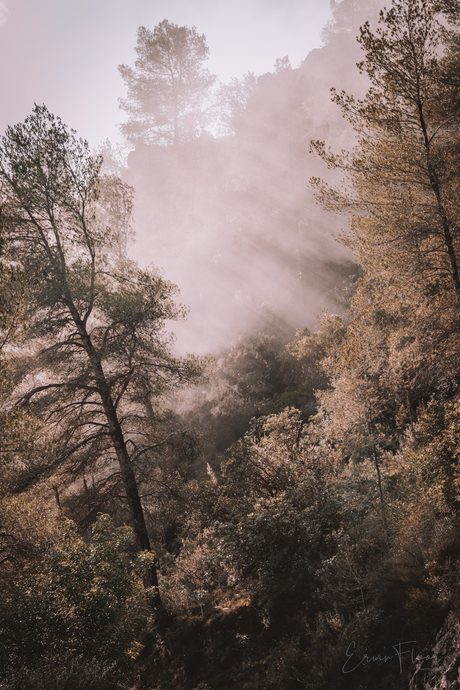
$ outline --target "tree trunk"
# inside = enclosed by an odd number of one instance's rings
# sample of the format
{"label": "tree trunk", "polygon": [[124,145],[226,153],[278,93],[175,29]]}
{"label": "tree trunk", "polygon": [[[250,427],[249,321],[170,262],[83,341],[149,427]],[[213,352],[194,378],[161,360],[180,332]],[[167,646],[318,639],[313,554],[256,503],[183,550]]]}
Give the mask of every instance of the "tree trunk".
{"label": "tree trunk", "polygon": [[434,165],[432,161],[431,146],[431,142],[428,133],[428,129],[423,109],[422,101],[419,92],[417,95],[417,105],[421,128],[423,136],[427,165],[427,170],[431,188],[434,193],[443,228],[444,240],[448,255],[450,272],[455,294],[457,308],[460,307],[460,278],[457,258],[454,246],[451,225],[447,216],[446,209],[442,196],[442,188]]}
{"label": "tree trunk", "polygon": [[[85,326],[71,300],[69,305],[86,353],[90,361],[95,376],[97,388],[101,399],[106,419],[108,424],[110,437],[119,463],[123,485],[125,490],[138,549],[147,551],[151,551],[151,547],[140,497],[136,480],[117,413],[98,353],[95,350]],[[144,580],[144,587],[153,587],[152,605],[157,610],[161,608],[162,604],[158,586],[158,578],[155,564],[153,562],[149,567]]]}

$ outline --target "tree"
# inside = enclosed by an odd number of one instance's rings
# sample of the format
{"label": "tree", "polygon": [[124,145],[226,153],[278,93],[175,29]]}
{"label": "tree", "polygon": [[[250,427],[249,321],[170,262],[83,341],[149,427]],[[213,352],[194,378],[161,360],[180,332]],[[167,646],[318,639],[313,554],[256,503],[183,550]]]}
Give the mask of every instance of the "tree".
{"label": "tree", "polygon": [[209,51],[204,34],[200,36],[195,28],[182,27],[164,20],[152,31],[144,27],[138,28],[135,69],[121,64],[119,70],[128,89],[127,99],[120,99],[120,107],[128,113],[129,119],[122,127],[122,131],[130,141],[164,145],[177,144],[193,138],[204,129],[207,120],[208,98],[216,77],[201,65],[208,57]]}
{"label": "tree", "polygon": [[453,26],[459,17],[451,3],[445,3],[447,15],[441,13],[442,5],[428,0],[400,0],[381,16],[380,27],[373,34],[368,23],[361,28],[360,42],[367,54],[359,68],[368,74],[373,86],[361,102],[343,93],[334,96],[358,134],[358,144],[353,152],[334,156],[319,141],[313,145],[331,167],[344,171],[346,189],[333,189],[316,180],[322,200],[328,208],[351,214],[351,231],[341,238],[354,252],[365,273],[351,302],[354,316],[336,362],[331,362],[332,389],[321,394],[324,433],[347,459],[359,453],[373,458],[381,488],[380,461],[399,446],[403,426],[413,429],[417,408],[434,397],[441,401],[459,393],[460,343],[458,329],[458,310],[460,306],[459,259],[460,244],[458,195],[460,170],[454,153],[458,145],[458,33],[445,25],[446,16]]}
{"label": "tree", "polygon": [[357,153],[345,159],[329,157],[329,163],[344,167],[350,175],[356,194],[354,199],[347,198],[348,207],[357,210],[352,222],[352,232],[347,241],[366,266],[372,255],[387,253],[388,259],[384,265],[403,266],[410,270],[412,277],[423,276],[425,285],[439,279],[460,305],[457,227],[458,208],[456,201],[457,170],[448,150],[455,142],[458,123],[453,88],[442,82],[438,54],[442,46],[436,7],[431,0],[403,0],[382,16],[384,25],[374,35],[367,24],[362,28],[360,40],[367,56],[359,68],[367,72],[373,84],[364,101],[357,101],[343,93],[335,96],[344,114],[352,123],[360,138]]}
{"label": "tree", "polygon": [[350,33],[354,35],[358,34],[360,27],[366,20],[374,24],[378,21],[378,12],[383,4],[381,0],[330,0],[330,8],[334,17],[325,25],[322,34],[322,38],[326,42],[330,39],[332,35],[339,33]]}
{"label": "tree", "polygon": [[[344,115],[353,125],[358,136],[358,145],[353,153],[336,156],[326,151],[322,143],[313,144],[331,167],[344,170],[346,191],[328,188],[316,180],[321,190],[320,196],[328,208],[352,214],[350,232],[343,236],[343,242],[353,250],[365,273],[357,298],[365,303],[372,293],[374,313],[379,309],[393,324],[390,360],[401,361],[403,352],[408,353],[404,361],[415,363],[414,376],[426,366],[432,373],[432,387],[445,381],[446,360],[455,371],[459,363],[458,316],[460,296],[459,253],[460,249],[458,192],[460,176],[457,158],[453,153],[458,145],[458,82],[452,76],[455,72],[452,51],[441,57],[444,46],[455,43],[455,32],[442,27],[439,5],[429,0],[403,0],[381,15],[380,27],[373,34],[368,24],[362,26],[360,41],[367,55],[359,68],[370,76],[372,87],[362,102],[343,93],[334,95]],[[439,376],[441,362],[444,374]]]}
{"label": "tree", "polygon": [[[35,288],[33,297],[36,306],[11,358],[14,369],[13,380],[16,384],[12,399],[20,407],[31,408],[45,420],[60,448],[47,471],[65,468],[76,478],[88,467],[117,460],[120,470],[120,479],[128,503],[138,549],[150,551],[150,543],[135,473],[135,462],[163,441],[148,434],[148,416],[152,409],[152,400],[199,376],[202,369],[200,362],[193,358],[182,360],[172,356],[171,337],[164,333],[165,320],[183,317],[184,308],[174,303],[175,286],[161,278],[154,270],[141,270],[125,256],[126,237],[130,234],[131,191],[116,178],[100,175],[101,158],[90,156],[87,142],[80,139],[43,106],[36,106],[24,123],[7,129],[0,146],[0,170],[2,214],[5,237],[5,257],[26,269]],[[156,569],[152,565],[149,584],[157,587]],[[154,597],[158,605],[160,600],[157,588]]]}

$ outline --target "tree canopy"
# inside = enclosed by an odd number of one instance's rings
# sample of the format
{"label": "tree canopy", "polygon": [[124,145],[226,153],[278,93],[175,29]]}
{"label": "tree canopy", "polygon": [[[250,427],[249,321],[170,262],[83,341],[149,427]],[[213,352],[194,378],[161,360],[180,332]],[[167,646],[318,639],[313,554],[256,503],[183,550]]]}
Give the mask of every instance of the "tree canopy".
{"label": "tree canopy", "polygon": [[24,123],[8,128],[0,145],[0,168],[3,228],[5,236],[5,258],[22,266],[34,280],[33,308],[16,344],[15,355],[10,358],[15,386],[10,398],[14,404],[31,409],[46,422],[50,431],[59,442],[59,450],[52,458],[48,472],[67,470],[75,478],[86,469],[116,458],[139,549],[150,550],[150,544],[135,475],[135,461],[161,441],[149,435],[147,419],[152,412],[152,401],[178,386],[196,379],[202,370],[201,362],[192,358],[182,360],[172,354],[170,336],[164,331],[165,321],[182,317],[185,309],[172,301],[177,289],[153,269],[141,271],[125,254],[126,241],[130,234],[131,192],[119,179],[100,175],[101,159],[90,156],[88,146],[43,106],[37,106]]}
{"label": "tree canopy", "polygon": [[120,107],[128,113],[129,120],[122,125],[122,131],[130,141],[164,145],[181,143],[194,137],[204,130],[208,118],[209,96],[216,77],[202,66],[209,54],[205,36],[198,34],[196,27],[188,28],[164,20],[152,30],[142,27],[138,28],[135,68],[124,65],[118,67],[128,89],[127,99],[120,99]]}
{"label": "tree canopy", "polygon": [[368,20],[374,27],[377,23],[380,9],[383,5],[382,0],[330,0],[330,7],[333,17],[325,26],[322,33],[323,40],[328,41],[333,34],[344,33],[350,33],[355,36],[358,35],[360,27]]}
{"label": "tree canopy", "polygon": [[322,188],[323,200],[332,208],[353,213],[351,231],[344,239],[366,269],[368,279],[382,281],[395,297],[395,305],[404,301],[421,312],[431,304],[458,307],[460,302],[459,253],[457,192],[458,178],[457,162],[451,152],[457,140],[458,117],[456,103],[457,86],[444,77],[448,57],[440,58],[444,32],[439,21],[438,6],[429,1],[409,0],[394,5],[383,17],[385,23],[374,35],[367,24],[362,28],[360,40],[367,56],[359,67],[370,76],[372,86],[365,99],[359,102],[343,93],[335,95],[345,117],[351,121],[359,137],[357,149],[348,156],[335,156],[322,150],[323,156],[330,166],[342,169],[354,194],[343,195],[337,190]]}

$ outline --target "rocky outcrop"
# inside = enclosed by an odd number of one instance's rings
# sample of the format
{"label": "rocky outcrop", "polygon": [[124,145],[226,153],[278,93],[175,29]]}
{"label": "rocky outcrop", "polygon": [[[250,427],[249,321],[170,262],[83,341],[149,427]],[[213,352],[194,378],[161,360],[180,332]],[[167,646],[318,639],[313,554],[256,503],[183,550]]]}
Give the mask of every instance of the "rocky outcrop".
{"label": "rocky outcrop", "polygon": [[448,616],[436,637],[435,643],[432,648],[427,648],[419,655],[416,666],[416,670],[409,684],[409,690],[460,690],[460,622],[458,616],[451,612]]}

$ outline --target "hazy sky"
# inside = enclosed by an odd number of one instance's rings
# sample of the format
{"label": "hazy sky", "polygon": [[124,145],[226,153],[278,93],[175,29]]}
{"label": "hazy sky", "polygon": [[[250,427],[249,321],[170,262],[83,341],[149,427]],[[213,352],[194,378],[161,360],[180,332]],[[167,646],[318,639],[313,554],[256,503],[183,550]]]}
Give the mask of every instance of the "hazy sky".
{"label": "hazy sky", "polygon": [[118,97],[125,95],[124,85],[116,67],[121,63],[133,65],[135,58],[136,30],[141,25],[151,29],[163,19],[182,25],[193,26],[206,35],[211,55],[207,67],[224,82],[250,71],[258,75],[272,70],[276,58],[288,55],[295,68],[312,49],[320,45],[320,30],[330,17],[329,0],[0,0],[0,129],[3,134],[6,126],[23,120],[31,110],[34,102],[43,103],[94,146],[108,137],[114,142],[118,133],[118,124],[125,116],[118,108]]}

